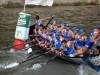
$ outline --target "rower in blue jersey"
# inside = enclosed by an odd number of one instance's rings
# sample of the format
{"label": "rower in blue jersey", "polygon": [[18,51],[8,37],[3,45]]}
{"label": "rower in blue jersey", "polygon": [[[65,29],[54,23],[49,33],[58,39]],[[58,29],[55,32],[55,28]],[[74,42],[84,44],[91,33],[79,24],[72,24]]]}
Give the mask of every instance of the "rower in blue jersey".
{"label": "rower in blue jersey", "polygon": [[75,46],[77,50],[78,49],[81,48],[85,46],[85,41],[86,43],[87,37],[86,38],[85,33],[83,29],[80,29],[77,37],[76,38]]}
{"label": "rower in blue jersey", "polygon": [[33,31],[33,37],[34,37],[33,41],[35,42],[39,42],[39,37],[40,37],[38,33],[38,27],[39,26],[35,25],[35,29]]}
{"label": "rower in blue jersey", "polygon": [[61,25],[60,23],[60,28],[58,29],[61,34],[61,36],[64,30],[65,26],[65,24],[63,22]]}
{"label": "rower in blue jersey", "polygon": [[55,30],[56,20],[52,20],[51,23],[50,27],[49,25],[50,31],[51,32],[55,32]]}
{"label": "rower in blue jersey", "polygon": [[41,38],[41,42],[39,43],[42,47],[43,45],[44,47],[46,40],[48,40],[48,36],[49,36],[47,29],[48,28],[44,26],[43,28],[43,32],[38,34],[43,38]]}
{"label": "rower in blue jersey", "polygon": [[65,55],[68,55],[75,54],[76,51],[72,48],[71,43],[71,42],[67,40],[63,40],[62,42],[62,46],[60,48]]}
{"label": "rower in blue jersey", "polygon": [[70,40],[70,38],[72,35],[72,30],[71,32],[69,24],[65,24],[65,29],[62,34],[64,39],[69,40]]}
{"label": "rower in blue jersey", "polygon": [[98,27],[92,31],[89,37],[86,42],[85,47],[82,48],[82,51],[77,52],[79,53],[74,54],[74,56],[81,55],[79,54],[84,54],[90,50],[88,49],[92,49],[95,48],[95,44],[96,45],[98,40],[100,39],[98,39],[100,32],[100,25],[98,25]]}
{"label": "rower in blue jersey", "polygon": [[[76,50],[72,47],[72,42],[68,41],[68,40],[64,40],[62,41],[62,46],[60,47],[60,49],[62,51],[61,54],[65,54],[65,55],[68,55],[69,57],[74,57],[74,54],[75,54],[80,51],[80,50]],[[81,50],[83,50],[81,49]],[[82,56],[82,55],[81,56]]]}
{"label": "rower in blue jersey", "polygon": [[77,27],[73,27],[72,30],[72,35],[71,35],[69,40],[72,42],[72,46],[75,50],[76,49],[75,45],[77,34],[78,36],[78,28]]}
{"label": "rower in blue jersey", "polygon": [[73,27],[72,30],[72,35],[70,39],[70,41],[74,42],[76,37],[78,34],[78,28],[77,27]]}
{"label": "rower in blue jersey", "polygon": [[63,41],[60,39],[60,34],[58,33],[56,33],[56,39],[54,41],[54,46],[56,50],[60,50],[60,48],[62,44],[61,42]]}
{"label": "rower in blue jersey", "polygon": [[57,51],[55,50],[59,51],[62,44],[61,41],[62,43],[62,39],[59,33],[56,33],[55,36],[57,38],[54,38],[53,42],[51,47],[50,47],[52,51]]}
{"label": "rower in blue jersey", "polygon": [[54,14],[53,16],[45,18],[40,19],[40,17],[38,16],[36,16],[36,23],[38,26],[39,27],[42,23],[42,21],[50,19],[54,17]]}

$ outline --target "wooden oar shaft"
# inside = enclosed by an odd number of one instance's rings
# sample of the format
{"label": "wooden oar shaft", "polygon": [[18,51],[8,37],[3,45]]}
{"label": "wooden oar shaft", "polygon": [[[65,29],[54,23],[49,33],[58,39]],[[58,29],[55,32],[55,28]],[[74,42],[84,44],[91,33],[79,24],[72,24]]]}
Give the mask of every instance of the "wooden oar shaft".
{"label": "wooden oar shaft", "polygon": [[48,63],[57,57],[57,55],[55,55],[55,56],[51,58],[51,59],[46,62],[46,65]]}
{"label": "wooden oar shaft", "polygon": [[48,25],[51,21],[53,18],[53,16],[46,25],[47,27]]}

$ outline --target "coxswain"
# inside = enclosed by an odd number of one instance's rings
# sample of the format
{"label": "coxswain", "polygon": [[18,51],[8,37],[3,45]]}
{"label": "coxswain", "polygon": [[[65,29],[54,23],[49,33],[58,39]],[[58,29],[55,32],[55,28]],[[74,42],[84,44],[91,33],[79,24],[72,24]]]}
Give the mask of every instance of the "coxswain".
{"label": "coxswain", "polygon": [[54,17],[54,15],[50,16],[52,17],[43,18],[39,19],[41,18],[38,16],[36,16],[36,23],[39,27],[42,23],[42,21],[47,20],[48,20]]}

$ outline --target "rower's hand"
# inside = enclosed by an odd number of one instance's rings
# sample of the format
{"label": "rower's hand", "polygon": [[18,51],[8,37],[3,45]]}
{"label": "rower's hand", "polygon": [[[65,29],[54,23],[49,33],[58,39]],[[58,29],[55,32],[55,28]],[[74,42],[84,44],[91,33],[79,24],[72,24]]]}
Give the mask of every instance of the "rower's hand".
{"label": "rower's hand", "polygon": [[57,56],[61,56],[62,52],[57,52]]}
{"label": "rower's hand", "polygon": [[56,17],[54,16],[56,15],[52,15],[52,18]]}

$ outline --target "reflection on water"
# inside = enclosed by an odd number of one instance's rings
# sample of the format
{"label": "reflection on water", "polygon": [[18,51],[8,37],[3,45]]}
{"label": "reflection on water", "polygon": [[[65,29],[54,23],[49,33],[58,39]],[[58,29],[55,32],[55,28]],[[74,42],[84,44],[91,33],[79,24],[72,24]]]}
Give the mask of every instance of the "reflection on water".
{"label": "reflection on water", "polygon": [[78,69],[79,73],[79,75],[88,75],[88,70],[89,69],[85,70],[85,64],[81,64],[83,65],[80,65]]}

